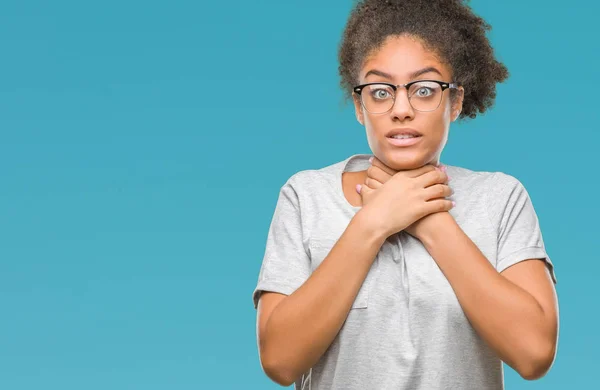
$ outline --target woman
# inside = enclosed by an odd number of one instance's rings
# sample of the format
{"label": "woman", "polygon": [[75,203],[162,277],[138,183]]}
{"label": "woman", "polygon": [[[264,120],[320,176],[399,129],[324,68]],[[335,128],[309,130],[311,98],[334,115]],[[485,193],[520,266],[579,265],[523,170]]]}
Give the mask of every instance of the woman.
{"label": "woman", "polygon": [[548,371],[555,357],[558,334],[558,315],[553,264],[545,250],[538,220],[527,191],[516,178],[501,172],[480,172],[440,163],[440,156],[447,140],[450,124],[459,118],[475,118],[493,105],[496,83],[506,80],[509,72],[496,59],[484,32],[490,27],[459,0],[365,0],[356,5],[345,29],[339,52],[341,83],[353,100],[358,121],[364,125],[372,155],[358,154],[321,169],[299,171],[282,186],[267,239],[266,250],[253,299],[258,312],[257,331],[261,365],[269,378],[282,385],[295,384],[297,389],[503,389],[503,360],[527,380],[540,378]]}

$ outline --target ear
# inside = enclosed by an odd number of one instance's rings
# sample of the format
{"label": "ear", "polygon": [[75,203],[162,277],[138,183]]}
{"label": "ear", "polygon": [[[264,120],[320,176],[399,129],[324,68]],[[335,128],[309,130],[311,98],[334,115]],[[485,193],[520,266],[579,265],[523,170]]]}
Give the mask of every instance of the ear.
{"label": "ear", "polygon": [[463,107],[464,95],[464,89],[461,85],[461,87],[459,87],[453,103],[451,119],[452,121],[453,122],[457,120],[461,112]]}
{"label": "ear", "polygon": [[352,94],[352,98],[354,103],[355,113],[357,120],[360,124],[364,126],[364,115],[363,108],[361,103],[360,96],[354,92]]}

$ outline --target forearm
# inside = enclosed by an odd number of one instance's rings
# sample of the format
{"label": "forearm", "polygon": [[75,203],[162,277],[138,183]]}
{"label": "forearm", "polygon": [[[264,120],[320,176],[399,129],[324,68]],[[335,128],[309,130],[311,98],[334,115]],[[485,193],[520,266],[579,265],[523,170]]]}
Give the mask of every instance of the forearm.
{"label": "forearm", "polygon": [[499,274],[478,248],[456,223],[452,222],[443,224],[430,235],[422,238],[423,244],[434,259],[450,283],[467,317],[475,330],[499,356],[504,361],[524,377],[531,377],[543,366],[553,344],[553,335],[547,324],[543,309],[532,295]]}
{"label": "forearm", "polygon": [[286,378],[290,384],[300,375],[314,365],[327,349],[340,330],[379,250],[385,239],[370,228],[359,211],[351,221],[342,235],[322,262],[301,287],[280,302],[273,311],[268,321],[261,353],[271,364],[272,369],[277,371],[277,377]]}

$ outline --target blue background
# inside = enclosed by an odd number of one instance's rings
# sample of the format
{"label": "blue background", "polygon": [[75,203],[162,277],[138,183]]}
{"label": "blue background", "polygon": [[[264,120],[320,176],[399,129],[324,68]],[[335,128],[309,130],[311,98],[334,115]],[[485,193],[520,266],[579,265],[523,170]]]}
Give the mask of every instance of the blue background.
{"label": "blue background", "polygon": [[[211,2],[185,1],[21,2],[4,0],[0,5],[0,161],[3,173],[0,194],[0,389],[276,389],[260,368],[256,344],[255,311],[251,301],[279,188],[296,171],[323,167],[357,153],[370,153],[362,127],[356,122],[351,105],[343,105],[337,70],[337,46],[351,6],[351,1],[245,1]],[[547,249],[556,266],[561,322],[558,358],[549,374],[539,381],[527,382],[506,366],[507,389],[589,388],[597,382],[598,350],[600,346],[597,284],[600,267],[594,247],[600,230],[596,157],[599,139],[598,81],[600,64],[596,2],[501,1],[472,1],[471,6],[493,26],[490,36],[498,56],[509,68],[512,77],[499,87],[495,109],[474,121],[454,125],[441,161],[475,170],[503,171],[520,179],[529,192],[539,217]]]}

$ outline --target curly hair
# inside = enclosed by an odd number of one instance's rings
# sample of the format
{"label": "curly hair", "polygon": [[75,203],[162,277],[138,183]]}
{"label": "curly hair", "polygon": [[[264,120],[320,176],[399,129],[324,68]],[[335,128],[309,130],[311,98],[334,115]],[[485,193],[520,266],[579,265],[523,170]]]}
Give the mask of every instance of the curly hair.
{"label": "curly hair", "polygon": [[475,14],[467,4],[470,0],[364,0],[357,3],[351,12],[340,43],[338,56],[339,64],[340,84],[345,93],[346,98],[352,98],[352,88],[357,84],[360,70],[369,56],[382,46],[388,37],[406,35],[415,37],[421,41],[425,48],[436,54],[441,61],[450,67],[453,77],[453,81],[462,83],[465,91],[460,119],[474,118],[493,106],[496,95],[496,83],[503,82],[509,75],[507,68],[496,59],[486,33],[492,27],[484,20]]}

